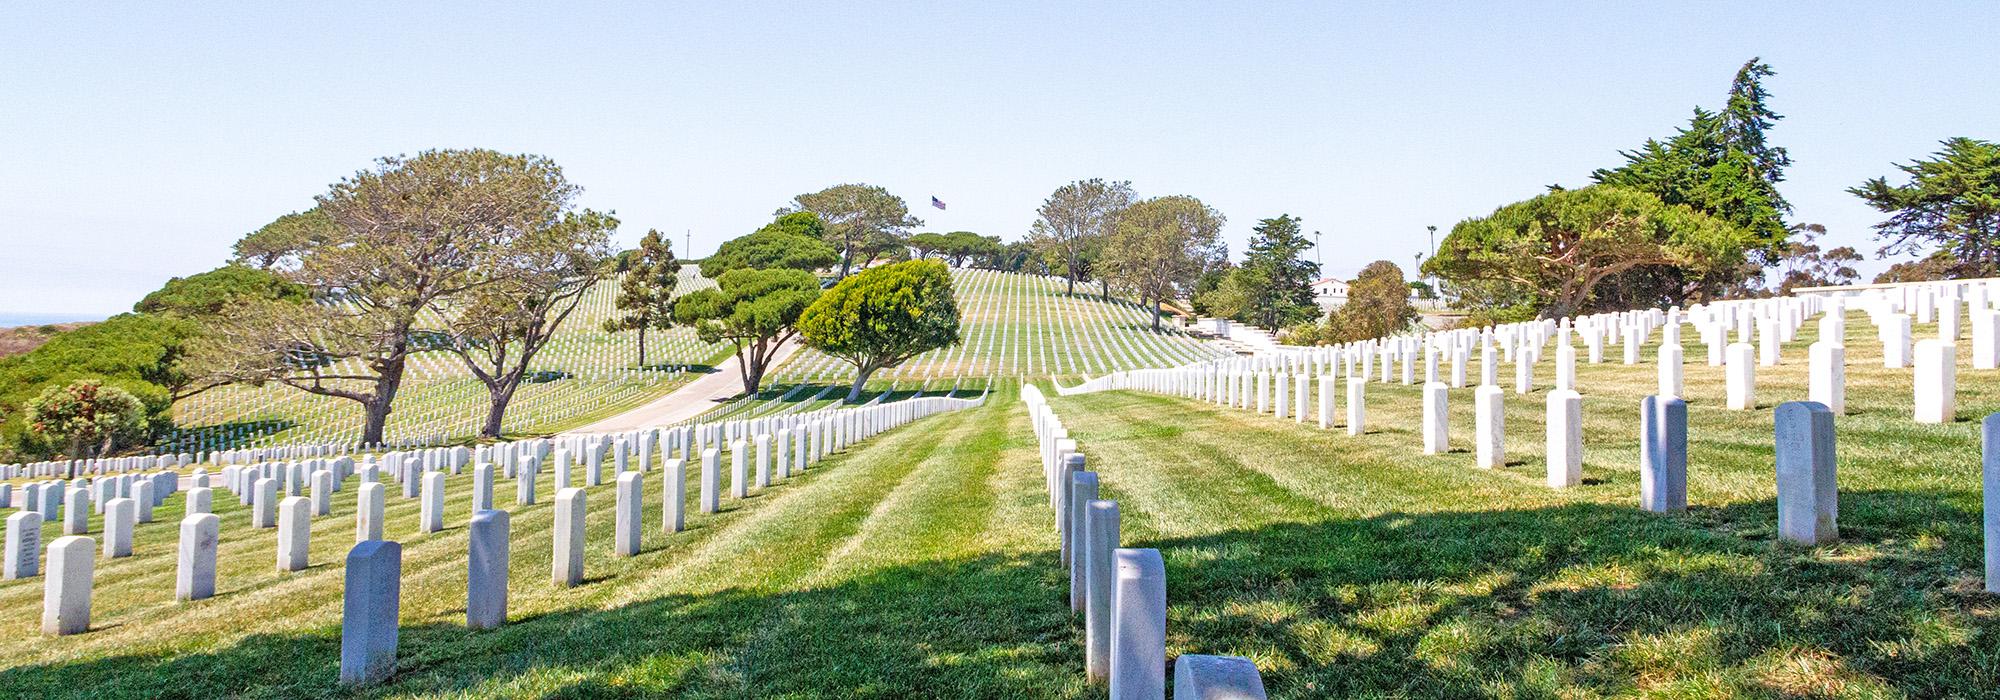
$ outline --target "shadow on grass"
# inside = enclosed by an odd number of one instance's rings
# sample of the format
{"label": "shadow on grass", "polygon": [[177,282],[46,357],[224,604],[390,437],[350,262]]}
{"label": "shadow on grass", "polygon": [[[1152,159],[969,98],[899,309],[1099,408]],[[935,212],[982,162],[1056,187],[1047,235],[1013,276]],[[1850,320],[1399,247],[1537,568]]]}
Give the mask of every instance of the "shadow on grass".
{"label": "shadow on grass", "polygon": [[288,419],[263,419],[259,420],[244,420],[208,425],[179,428],[161,445],[163,449],[183,451],[236,449],[250,446],[267,436],[283,432],[296,426],[298,422]]}
{"label": "shadow on grass", "polygon": [[[1598,503],[1524,510],[1387,514],[1367,519],[1296,523],[1128,545],[1162,548],[1169,567],[1169,642],[1176,652],[1238,654],[1258,660],[1273,697],[1435,697],[1661,693],[1672,695],[1992,697],[2000,630],[1989,598],[1964,584],[1979,548],[1954,524],[1940,545],[1903,537],[1937,522],[1978,523],[1977,514],[1951,504],[1952,494],[1901,492],[1842,493],[1848,544],[1808,549],[1773,544],[1770,501],[1663,516]],[[1066,581],[1051,551],[895,566],[808,590],[731,589],[707,595],[670,595],[608,609],[580,609],[536,615],[486,633],[445,625],[404,627],[397,677],[360,694],[457,694],[556,697],[1084,697],[1102,694],[1082,684],[1079,621],[1065,608]],[[336,697],[337,633],[316,634],[251,636],[218,650],[172,656],[117,656],[0,671],[0,688],[23,697]]]}

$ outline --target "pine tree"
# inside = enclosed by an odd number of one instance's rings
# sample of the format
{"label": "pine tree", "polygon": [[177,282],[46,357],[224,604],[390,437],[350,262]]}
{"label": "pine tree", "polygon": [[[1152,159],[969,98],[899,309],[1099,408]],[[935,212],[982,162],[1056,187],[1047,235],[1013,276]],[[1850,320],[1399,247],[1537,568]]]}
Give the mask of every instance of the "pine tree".
{"label": "pine tree", "polygon": [[646,353],[646,338],[648,329],[668,329],[675,324],[673,309],[673,293],[678,280],[680,264],[671,249],[671,243],[656,230],[650,230],[641,240],[635,255],[630,257],[630,265],[620,285],[620,291],[615,301],[615,307],[624,313],[606,320],[603,327],[608,332],[638,330],[638,360],[641,367],[647,366]]}
{"label": "pine tree", "polygon": [[1317,315],[1317,307],[1311,286],[1319,274],[1319,265],[1302,259],[1300,255],[1312,245],[1300,229],[1300,219],[1288,215],[1261,220],[1254,229],[1242,268],[1261,282],[1251,295],[1250,312],[1258,325],[1267,328],[1279,328]]}

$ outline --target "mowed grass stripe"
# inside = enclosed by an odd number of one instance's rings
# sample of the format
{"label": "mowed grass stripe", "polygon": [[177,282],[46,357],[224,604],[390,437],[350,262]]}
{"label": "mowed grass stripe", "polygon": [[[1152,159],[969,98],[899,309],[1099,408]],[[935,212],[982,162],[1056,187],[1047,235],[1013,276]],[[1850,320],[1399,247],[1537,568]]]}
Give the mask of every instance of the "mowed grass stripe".
{"label": "mowed grass stripe", "polygon": [[[1696,406],[1691,476],[1696,508],[1687,515],[1655,516],[1636,511],[1636,397],[1651,391],[1651,367],[1596,366],[1584,376],[1597,395],[1586,397],[1587,485],[1559,492],[1541,486],[1542,393],[1508,397],[1510,467],[1483,472],[1470,464],[1470,401],[1453,391],[1454,454],[1419,455],[1416,387],[1369,384],[1370,433],[1359,438],[1200,402],[1131,391],[1064,397],[1054,403],[1126,514],[1126,544],[1161,547],[1169,566],[1170,653],[1234,653],[1258,660],[1274,697],[1603,696],[1991,696],[1990,688],[1965,681],[2000,669],[2000,639],[1991,605],[1961,576],[1977,558],[1976,505],[1961,509],[1969,485],[1949,454],[1917,453],[1867,440],[1842,445],[1842,483],[1896,483],[1898,473],[1922,474],[1911,488],[1842,490],[1844,543],[1812,550],[1771,544],[1769,408],[1745,413]],[[1895,431],[1908,417],[1888,412],[1843,417],[1858,432]],[[1937,431],[1956,454],[1976,454],[1977,446],[1956,439],[1964,423]],[[1770,379],[1776,396],[1792,392],[1781,375]],[[1761,483],[1732,499],[1745,482]]]}
{"label": "mowed grass stripe", "polygon": [[[954,464],[972,459],[971,483],[985,484],[997,471],[1001,446],[1026,442],[1001,421],[975,422],[947,414],[879,436],[780,485],[708,517],[692,513],[699,467],[689,470],[690,531],[669,537],[659,534],[659,471],[647,473],[646,548],[637,558],[611,556],[613,489],[588,489],[587,585],[565,590],[548,583],[552,485],[544,472],[539,504],[513,513],[512,624],[494,632],[463,631],[464,517],[469,511],[469,477],[450,477],[446,532],[416,537],[417,501],[391,494],[386,531],[406,543],[400,675],[383,692],[480,696],[557,695],[617,688],[739,696],[745,688],[732,674],[761,618],[799,607],[840,612],[809,633],[838,641],[852,616],[847,599],[877,595],[845,583],[803,599],[797,581],[826,567],[828,554],[859,533],[877,506],[926,462],[905,458],[950,433]],[[312,697],[333,694],[340,590],[339,558],[353,542],[353,487],[336,496],[335,516],[314,521],[313,570],[283,576],[271,570],[276,534],[249,530],[244,509],[222,493],[216,507],[225,519],[220,597],[190,604],[172,603],[172,559],[179,499],[159,511],[161,521],[140,528],[139,558],[100,563],[125,569],[117,579],[99,575],[98,631],[77,637],[44,640],[33,628],[40,605],[41,580],[7,582],[7,624],[23,628],[6,639],[15,668],[0,672],[0,684],[55,697],[87,687],[97,696],[153,696],[164,686],[194,696]],[[940,551],[952,540],[977,538],[992,515],[990,490],[952,504],[976,507],[938,531]],[[970,678],[1032,678],[1058,688],[1074,674],[1030,658],[1031,673],[974,673]],[[1042,567],[1009,561],[1002,569],[1034,583]],[[1041,622],[1061,628],[1067,621],[1063,609],[1050,605]],[[512,503],[512,481],[501,481],[498,501]],[[860,688],[872,674],[865,666],[852,669]],[[880,567],[923,568],[919,562],[882,562]],[[926,577],[929,586],[957,585],[948,577]],[[921,662],[907,670],[920,676],[937,670]],[[839,666],[839,659],[821,652],[820,661]],[[952,508],[917,513],[926,520]]]}
{"label": "mowed grass stripe", "polygon": [[733,666],[734,682],[682,689],[697,696],[753,693],[763,696],[873,695],[906,696],[916,688],[933,697],[1074,697],[1081,693],[1080,652],[1066,605],[1066,581],[1054,576],[1053,535],[1036,520],[994,517],[1039,487],[1039,470],[1025,420],[1007,412],[1018,403],[995,401],[982,409],[954,415],[856,458],[906,461],[917,466],[824,567],[783,600],[780,615],[761,619],[755,638]]}

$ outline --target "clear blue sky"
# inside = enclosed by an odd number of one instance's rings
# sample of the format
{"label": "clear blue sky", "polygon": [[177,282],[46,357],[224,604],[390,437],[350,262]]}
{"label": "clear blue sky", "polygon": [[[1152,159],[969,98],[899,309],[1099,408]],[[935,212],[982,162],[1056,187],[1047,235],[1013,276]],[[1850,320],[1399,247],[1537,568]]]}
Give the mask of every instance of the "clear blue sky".
{"label": "clear blue sky", "polygon": [[586,205],[618,212],[626,244],[650,228],[693,233],[696,256],[761,224],[793,195],[852,180],[882,185],[906,198],[931,229],[1022,236],[1039,201],[1058,185],[1084,176],[1132,180],[1142,195],[1194,194],[1225,213],[1236,252],[1257,219],[1290,212],[1324,233],[1326,271],[1346,277],[1379,257],[1405,264],[1426,247],[1424,225],[1441,228],[1619,162],[1616,152],[1679,127],[1695,105],[1718,106],[1737,66],[1760,55],[1780,73],[1767,84],[1784,119],[1772,136],[1797,162],[1782,190],[1798,208],[1793,220],[1827,224],[1835,241],[1874,250],[1867,227],[1879,218],[1842,189],[1931,151],[1945,137],[2000,138],[2000,3],[1439,3],[1424,9],[1393,3],[872,4],[850,2],[755,8],[709,3],[528,7],[491,3],[15,3],[0,12],[0,312],[115,313],[167,279],[222,264],[233,241],[381,156],[439,147],[482,147],[550,155],[585,192]]}

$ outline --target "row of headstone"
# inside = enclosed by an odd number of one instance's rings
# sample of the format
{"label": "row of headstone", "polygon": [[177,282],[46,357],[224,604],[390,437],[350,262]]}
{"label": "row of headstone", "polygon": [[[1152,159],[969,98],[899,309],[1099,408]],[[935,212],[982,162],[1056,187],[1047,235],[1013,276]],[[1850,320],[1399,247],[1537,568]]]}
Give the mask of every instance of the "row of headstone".
{"label": "row of headstone", "polygon": [[[1781,404],[1775,412],[1774,460],[1776,464],[1780,538],[1786,541],[1810,546],[1836,539],[1833,410],[1821,403],[1806,401]],[[1641,463],[1640,504],[1646,511],[1683,512],[1687,503],[1687,404],[1679,397],[1656,395],[1644,398],[1640,405]],[[1260,399],[1243,398],[1242,393],[1260,391],[1241,373],[1231,374],[1200,365],[1170,370],[1143,370],[1127,373],[1119,383],[1124,387],[1214,401],[1238,407],[1267,405]],[[1558,390],[1548,394],[1547,445],[1547,484],[1556,488],[1579,484],[1582,449],[1581,400],[1575,392]],[[1490,384],[1475,392],[1475,465],[1486,470],[1505,464],[1503,392]],[[1424,393],[1424,451],[1429,454],[1445,452],[1444,385],[1434,381]],[[1350,400],[1359,400],[1353,389],[1359,380],[1350,380]],[[1322,390],[1322,406],[1329,405],[1331,392]],[[1333,412],[1322,408],[1322,421]]]}
{"label": "row of headstone", "polygon": [[[1086,458],[1036,386],[1027,383],[1021,391],[1036,436],[1061,556],[1069,580],[1068,605],[1084,617],[1085,675],[1091,683],[1106,683],[1111,699],[1162,700],[1166,697],[1166,639],[1167,599],[1165,563],[1158,549],[1120,547],[1120,514],[1116,501],[1100,499],[1099,475],[1086,469]],[[1174,698],[1265,698],[1265,691],[1254,663],[1244,657],[1183,655],[1175,659]]]}
{"label": "row of headstone", "polygon": [[[1820,315],[1820,339],[1810,353],[1815,384],[1824,390],[1813,399],[1844,410],[1839,394],[1844,377],[1847,310],[1864,310],[1878,327],[1887,368],[1913,367],[1912,417],[1920,422],[1951,421],[1956,368],[1960,359],[1958,309],[1965,306],[1971,319],[1972,369],[2000,368],[2000,311],[1991,306],[1993,281],[1932,283],[1880,292],[1864,291],[1849,297],[1799,297],[1725,302],[1681,308],[1657,309],[1436,332],[1224,360],[1214,364],[1239,372],[1278,372],[1345,379],[1366,378],[1387,382],[1399,375],[1403,384],[1417,383],[1416,365],[1423,364],[1422,384],[1446,380],[1453,389],[1468,386],[1468,364],[1478,359],[1480,386],[1500,385],[1500,362],[1513,362],[1514,394],[1532,392],[1536,364],[1550,343],[1555,344],[1555,389],[1576,391],[1574,337],[1584,342],[1591,362],[1604,361],[1606,344],[1622,345],[1625,363],[1637,364],[1640,348],[1658,335],[1659,393],[1689,399],[1683,392],[1682,326],[1691,325],[1707,349],[1708,364],[1726,367],[1727,405],[1738,410],[1755,408],[1755,367],[1782,364],[1782,343],[1791,342],[1809,317]],[[1909,331],[1911,321],[1930,323],[1935,317],[1939,338],[1915,340]],[[1100,388],[1118,379],[1107,374],[1075,389],[1057,387],[1062,392]],[[1915,318],[1901,312],[1907,303],[1921,306]]]}
{"label": "row of headstone", "polygon": [[[640,554],[643,474],[624,461],[627,447],[649,456],[650,442],[587,435],[472,453],[460,447],[431,454],[391,454],[357,464],[348,458],[224,466],[217,476],[229,489],[240,491],[255,526],[277,528],[277,569],[292,572],[307,567],[311,517],[327,515],[325,497],[347,478],[357,478],[357,543],[346,559],[340,679],[343,684],[368,684],[388,677],[395,668],[400,598],[401,545],[383,538],[382,516],[387,487],[379,478],[421,483],[420,532],[441,530],[446,476],[475,457],[490,456],[514,467],[516,476],[531,483],[543,458],[564,469],[570,446],[578,448],[585,461],[607,454],[620,467],[615,481],[614,552],[621,557]],[[770,434],[755,431],[777,423],[728,424],[669,432],[666,447],[678,445],[702,457],[703,510],[713,511],[719,495],[719,446],[706,440],[729,440],[733,466],[732,492],[742,497],[752,477],[748,464],[754,449],[755,483],[762,489],[823,457],[880,432],[937,413],[983,405],[983,396],[973,399],[931,397],[832,411]],[[39,542],[43,514],[39,506],[8,517],[5,570],[8,579],[45,575],[43,632],[55,636],[89,631],[96,542],[84,534],[70,534],[48,545],[45,563]],[[467,627],[487,630],[506,623],[511,514],[492,506],[494,463],[473,463],[474,510],[468,528]],[[213,512],[207,469],[196,469],[180,531],[175,596],[182,602],[214,596],[221,520]],[[154,478],[106,477],[68,489],[67,514],[82,513],[94,486],[112,496],[105,503],[105,557],[129,556],[141,502],[151,503],[154,483],[179,482],[164,471]],[[554,509],[552,577],[557,585],[574,586],[583,578],[585,487],[558,484]],[[671,533],[684,529],[684,460],[666,457],[662,468],[666,498],[662,528]]]}

